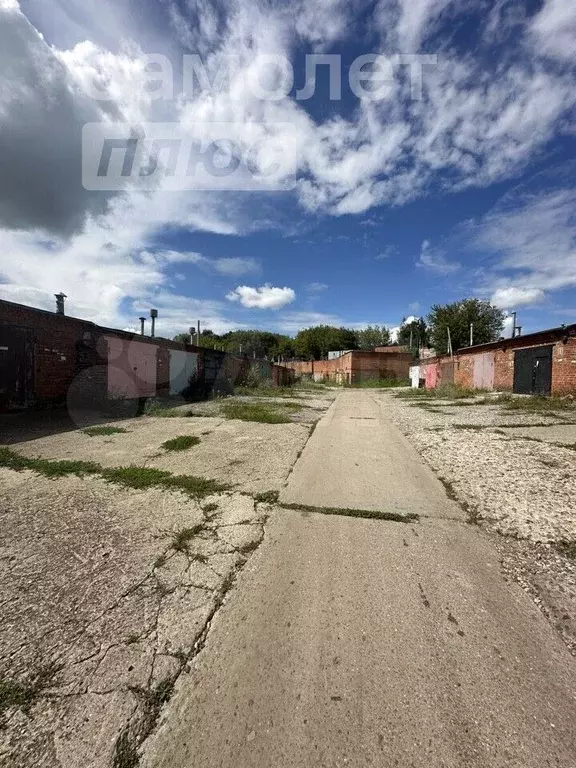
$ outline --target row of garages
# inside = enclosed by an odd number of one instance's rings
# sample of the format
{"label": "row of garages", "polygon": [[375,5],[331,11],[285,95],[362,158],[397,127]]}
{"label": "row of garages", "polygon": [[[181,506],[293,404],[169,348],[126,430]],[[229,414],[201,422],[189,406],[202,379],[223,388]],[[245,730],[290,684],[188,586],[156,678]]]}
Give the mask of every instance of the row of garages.
{"label": "row of garages", "polygon": [[293,371],[267,362],[234,356],[215,350],[182,344],[165,339],[148,337],[102,327],[90,322],[0,300],[0,410],[43,406],[71,401],[138,400],[154,397],[182,397],[186,399],[199,399],[213,392],[230,392],[235,384],[244,379],[251,368],[257,367],[261,377],[276,385],[288,384],[293,376]]}
{"label": "row of garages", "polygon": [[509,391],[519,394],[559,395],[576,392],[576,325],[570,325],[509,339],[459,350],[453,357],[445,356],[422,359],[410,371],[412,387],[421,386],[432,389],[445,384],[455,384],[462,387],[488,390]]}

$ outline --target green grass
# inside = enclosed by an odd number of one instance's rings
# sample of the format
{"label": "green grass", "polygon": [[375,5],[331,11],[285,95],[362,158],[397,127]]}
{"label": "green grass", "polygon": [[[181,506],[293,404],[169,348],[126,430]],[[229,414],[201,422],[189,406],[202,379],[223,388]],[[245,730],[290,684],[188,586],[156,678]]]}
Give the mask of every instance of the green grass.
{"label": "green grass", "polygon": [[53,677],[62,668],[53,664],[49,664],[39,668],[23,681],[5,678],[0,678],[0,726],[3,713],[10,708],[17,707],[27,713],[40,696],[45,688],[50,687]]}
{"label": "green grass", "polygon": [[166,441],[160,446],[167,451],[183,451],[197,445],[201,442],[199,437],[190,435],[182,435]]}
{"label": "green grass", "polygon": [[369,519],[384,520],[405,523],[410,523],[419,519],[419,515],[412,513],[404,514],[379,510],[369,510],[345,508],[319,507],[293,503],[282,503],[280,506],[287,509],[330,515],[344,516]]}
{"label": "green grass", "polygon": [[454,400],[474,398],[484,393],[485,390],[466,388],[450,384],[446,384],[434,389],[415,388],[411,388],[401,392],[394,393],[395,397],[403,399],[423,399],[446,400]]}
{"label": "green grass", "polygon": [[254,496],[254,500],[257,502],[264,503],[273,504],[277,502],[279,497],[279,491],[273,490],[263,492],[259,493]]}
{"label": "green grass", "polygon": [[89,427],[81,431],[87,435],[92,437],[97,436],[103,436],[123,433],[127,433],[129,431],[121,427],[103,426],[95,426],[93,427]]}
{"label": "green grass", "polygon": [[313,381],[310,379],[306,379],[302,378],[296,382],[293,388],[295,390],[305,390],[311,391],[318,390],[322,390],[326,389],[326,384],[319,382]]}
{"label": "green grass", "polygon": [[548,412],[552,414],[560,410],[576,412],[576,408],[573,401],[564,399],[559,397],[529,396],[514,397],[509,395],[502,395],[494,400],[499,404],[503,404],[505,409],[510,411],[536,413]]}
{"label": "green grass", "polygon": [[130,467],[106,468],[94,462],[72,461],[55,461],[44,459],[23,457],[6,447],[0,447],[0,466],[19,471],[28,469],[48,477],[54,478],[72,474],[77,476],[92,475],[100,476],[106,481],[127,487],[142,490],[157,487],[173,490],[178,490],[194,498],[199,498],[226,490],[230,487],[207,478],[185,475],[174,475],[170,472],[148,467]]}
{"label": "green grass", "polygon": [[251,387],[242,385],[242,386],[235,386],[235,394],[239,395],[275,398],[284,397],[293,397],[293,388],[288,386],[286,387],[263,386]]}
{"label": "green grass", "polygon": [[267,423],[271,424],[290,423],[291,419],[286,415],[261,404],[257,403],[231,402],[226,402],[221,407],[221,413],[228,419],[235,419],[252,422]]}
{"label": "green grass", "polygon": [[173,536],[171,544],[173,550],[177,552],[186,553],[188,552],[190,543],[203,529],[203,524],[197,524],[197,525],[179,530]]}
{"label": "green grass", "polygon": [[388,379],[372,378],[354,382],[344,385],[345,387],[356,388],[387,388],[410,387],[410,381],[401,379]]}

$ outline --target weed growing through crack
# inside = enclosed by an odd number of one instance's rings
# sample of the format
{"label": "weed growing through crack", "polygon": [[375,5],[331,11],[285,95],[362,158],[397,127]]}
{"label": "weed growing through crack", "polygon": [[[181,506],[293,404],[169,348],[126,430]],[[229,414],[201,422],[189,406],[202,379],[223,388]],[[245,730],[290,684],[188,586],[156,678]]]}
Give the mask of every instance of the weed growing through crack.
{"label": "weed growing through crack", "polygon": [[125,644],[128,645],[137,644],[140,640],[140,635],[136,633],[131,633],[126,639]]}
{"label": "weed growing through crack", "polygon": [[89,427],[81,431],[85,434],[92,437],[99,436],[104,436],[123,433],[128,433],[128,430],[119,427],[105,426],[96,426],[92,427]]}
{"label": "weed growing through crack", "polygon": [[263,503],[273,504],[277,502],[279,497],[279,491],[275,490],[270,490],[256,494],[255,493],[254,499],[256,502]]}
{"label": "weed growing through crack", "polygon": [[218,504],[214,502],[210,502],[202,507],[202,508],[205,513],[211,513],[217,510],[219,505]]}
{"label": "weed growing through crack", "polygon": [[167,451],[183,451],[197,445],[201,442],[199,437],[194,435],[182,435],[166,441],[160,446]]}
{"label": "weed growing through crack", "polygon": [[167,557],[166,553],[162,553],[162,554],[158,556],[153,565],[153,569],[158,569],[163,567],[166,563],[168,558]]}
{"label": "weed growing through crack", "polygon": [[53,678],[62,667],[52,664],[47,664],[38,668],[26,679],[22,681],[6,678],[0,678],[0,727],[5,711],[11,708],[20,708],[28,715],[31,708],[40,697],[44,690],[52,684]]}
{"label": "weed growing through crack", "polygon": [[576,540],[568,541],[564,540],[564,541],[557,542],[555,546],[558,551],[565,556],[571,559],[576,560]]}
{"label": "weed growing through crack", "polygon": [[189,551],[189,544],[203,529],[203,524],[198,524],[194,526],[182,529],[174,533],[171,544],[172,549],[177,552],[186,553]]}
{"label": "weed growing through crack", "polygon": [[279,506],[283,508],[300,511],[330,515],[336,515],[369,519],[384,520],[405,523],[413,522],[419,520],[419,515],[414,513],[408,513],[404,514],[393,512],[378,510],[370,510],[347,508],[318,507],[314,506],[294,503],[283,503]]}

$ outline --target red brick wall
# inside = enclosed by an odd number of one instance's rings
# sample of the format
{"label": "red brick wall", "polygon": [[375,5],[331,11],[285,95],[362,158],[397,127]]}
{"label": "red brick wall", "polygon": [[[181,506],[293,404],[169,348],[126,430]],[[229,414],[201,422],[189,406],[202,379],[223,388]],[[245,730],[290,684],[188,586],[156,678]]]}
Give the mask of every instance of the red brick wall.
{"label": "red brick wall", "polygon": [[36,310],[0,300],[0,323],[7,325],[14,325],[26,328],[31,330],[34,344],[34,383],[35,397],[37,401],[56,401],[65,399],[69,388],[77,373],[78,365],[78,346],[81,342],[85,333],[94,334],[97,329],[93,324],[47,312]]}
{"label": "red brick wall", "polygon": [[561,342],[556,344],[553,353],[552,394],[563,394],[571,392],[576,392],[576,338],[570,338],[565,344]]}
{"label": "red brick wall", "polygon": [[395,351],[391,354],[367,351],[353,351],[333,360],[319,361],[303,361],[284,363],[284,366],[294,369],[297,375],[313,375],[315,379],[325,379],[344,383],[376,378],[388,378],[409,379],[409,369],[413,359],[409,353]]}
{"label": "red brick wall", "polygon": [[454,383],[458,386],[466,388],[472,388],[474,379],[474,355],[457,355],[455,368]]}

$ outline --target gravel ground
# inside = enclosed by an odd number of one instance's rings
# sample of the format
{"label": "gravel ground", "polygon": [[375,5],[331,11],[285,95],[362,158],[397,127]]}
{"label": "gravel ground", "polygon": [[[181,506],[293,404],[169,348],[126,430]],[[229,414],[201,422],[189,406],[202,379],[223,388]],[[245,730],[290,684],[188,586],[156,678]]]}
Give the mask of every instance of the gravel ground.
{"label": "gravel ground", "polygon": [[[576,416],[569,411],[556,416],[510,412],[497,405],[481,405],[451,406],[442,401],[427,401],[424,409],[389,393],[377,393],[387,412],[447,486],[448,493],[458,500],[470,514],[471,520],[480,524],[490,533],[501,555],[503,570],[523,586],[558,630],[572,651],[576,653],[576,472],[576,451],[558,445],[560,433],[566,437],[574,427],[565,423]],[[531,436],[534,424],[551,426],[538,426],[537,438]],[[501,428],[514,423],[513,430]],[[565,554],[571,548],[571,557]]]}

